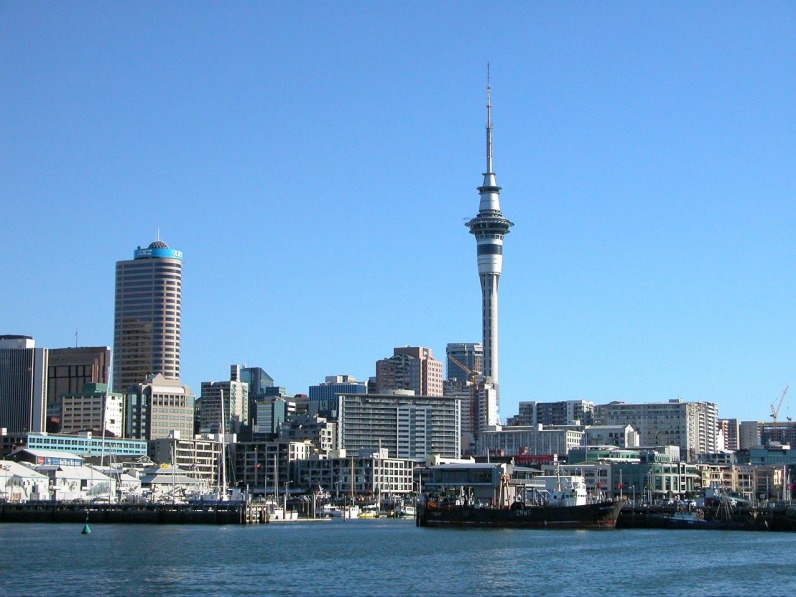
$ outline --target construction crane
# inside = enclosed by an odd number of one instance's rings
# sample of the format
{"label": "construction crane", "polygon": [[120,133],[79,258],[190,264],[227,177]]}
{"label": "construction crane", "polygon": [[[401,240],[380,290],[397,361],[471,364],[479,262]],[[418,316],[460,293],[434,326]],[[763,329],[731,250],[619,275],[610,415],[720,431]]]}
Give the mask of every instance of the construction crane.
{"label": "construction crane", "polygon": [[448,353],[447,357],[450,360],[462,369],[466,373],[470,376],[470,381],[474,382],[476,377],[481,373],[472,370],[452,355]]}
{"label": "construction crane", "polygon": [[771,416],[774,424],[776,424],[778,415],[784,400],[786,394],[790,386],[786,386],[782,393],[782,394],[776,408],[772,403],[771,408]]}

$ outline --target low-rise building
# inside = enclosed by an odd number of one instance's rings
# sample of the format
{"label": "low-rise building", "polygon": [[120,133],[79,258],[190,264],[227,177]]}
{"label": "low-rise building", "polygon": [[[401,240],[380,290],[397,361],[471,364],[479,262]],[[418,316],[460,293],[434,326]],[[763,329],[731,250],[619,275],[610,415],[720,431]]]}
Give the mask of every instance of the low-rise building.
{"label": "low-rise building", "polygon": [[318,488],[335,496],[346,495],[409,495],[413,490],[413,475],[414,461],[410,459],[389,458],[386,448],[379,450],[360,450],[355,454],[348,455],[345,451],[334,451],[327,457],[316,455],[296,462],[296,482],[299,487],[316,490]]}
{"label": "low-rise building", "polygon": [[160,438],[149,442],[149,456],[153,462],[159,465],[167,464],[175,466],[194,479],[201,481],[208,487],[213,487],[220,484],[219,479],[220,462],[222,450],[222,442],[219,434],[202,434],[191,438],[180,438],[178,434],[169,438]]}

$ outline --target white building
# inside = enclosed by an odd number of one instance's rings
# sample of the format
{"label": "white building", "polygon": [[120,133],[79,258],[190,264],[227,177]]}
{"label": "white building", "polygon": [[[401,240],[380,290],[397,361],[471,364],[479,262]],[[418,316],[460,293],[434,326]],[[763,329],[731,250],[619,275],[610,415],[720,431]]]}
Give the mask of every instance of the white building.
{"label": "white building", "polygon": [[640,443],[639,434],[629,425],[593,425],[584,428],[586,445],[593,446],[604,446],[608,445],[623,448],[639,447]]}
{"label": "white building", "polygon": [[49,500],[49,480],[47,476],[35,471],[27,464],[5,460],[0,462],[0,500],[11,502],[22,502],[30,500]]}
{"label": "white building", "polygon": [[520,455],[566,455],[570,449],[580,446],[584,439],[584,432],[576,429],[554,429],[546,430],[540,425],[536,427],[514,426],[492,431],[485,431],[479,434],[477,451],[478,455],[497,454],[503,454],[507,456]]}
{"label": "white building", "polygon": [[240,380],[240,365],[231,365],[231,371],[230,380],[218,382],[212,381],[201,382],[201,395],[199,403],[200,431],[208,433],[217,433],[221,430],[222,412],[225,425],[225,433],[240,433],[241,426],[249,423],[249,384]]}
{"label": "white building", "polygon": [[103,496],[114,495],[116,490],[115,481],[103,473],[83,464],[83,459],[74,453],[51,450],[42,450],[26,448],[20,448],[9,454],[9,459],[21,463],[27,463],[37,472],[48,477],[49,487],[49,495],[51,499],[64,501],[75,500],[90,500]]}
{"label": "white building", "polygon": [[338,428],[340,449],[351,451],[363,449],[386,448],[391,456],[424,461],[428,455],[437,454],[451,458],[460,458],[461,451],[460,403],[458,399],[439,396],[417,396],[409,392],[396,392],[392,394],[340,394],[340,400]]}

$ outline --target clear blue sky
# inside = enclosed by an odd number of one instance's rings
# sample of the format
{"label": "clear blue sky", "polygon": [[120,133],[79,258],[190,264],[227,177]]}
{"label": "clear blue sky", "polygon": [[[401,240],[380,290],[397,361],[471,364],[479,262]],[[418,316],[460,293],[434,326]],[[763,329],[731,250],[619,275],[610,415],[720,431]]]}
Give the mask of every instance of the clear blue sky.
{"label": "clear blue sky", "polygon": [[[292,393],[302,393],[328,375],[346,373],[365,380],[396,345],[424,345],[443,360],[446,342],[480,341],[480,298],[474,240],[463,224],[476,213],[484,159],[486,62],[492,62],[495,163],[504,214],[516,224],[506,240],[501,293],[501,416],[512,416],[520,400],[715,401],[722,417],[765,420],[787,383],[796,385],[796,233],[796,117],[796,4],[789,2],[611,2],[587,3],[497,2],[4,2],[0,6],[0,200],[3,243],[0,333],[30,334],[44,347],[82,345],[113,345],[114,265],[157,236],[184,252],[183,381],[198,391],[200,381],[227,379],[230,363],[261,366]],[[796,387],[779,416],[796,413]]]}

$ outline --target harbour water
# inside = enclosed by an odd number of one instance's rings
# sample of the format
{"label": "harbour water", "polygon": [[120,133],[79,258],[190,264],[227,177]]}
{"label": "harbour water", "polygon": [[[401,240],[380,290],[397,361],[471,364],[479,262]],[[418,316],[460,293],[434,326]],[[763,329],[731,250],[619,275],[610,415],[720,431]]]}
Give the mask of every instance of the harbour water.
{"label": "harbour water", "polygon": [[111,594],[134,595],[348,595],[707,595],[792,594],[796,589],[796,534],[725,531],[627,530],[593,531],[467,530],[416,528],[413,521],[382,519],[241,526],[92,524],[90,535],[81,535],[82,524],[0,524],[0,595]]}

